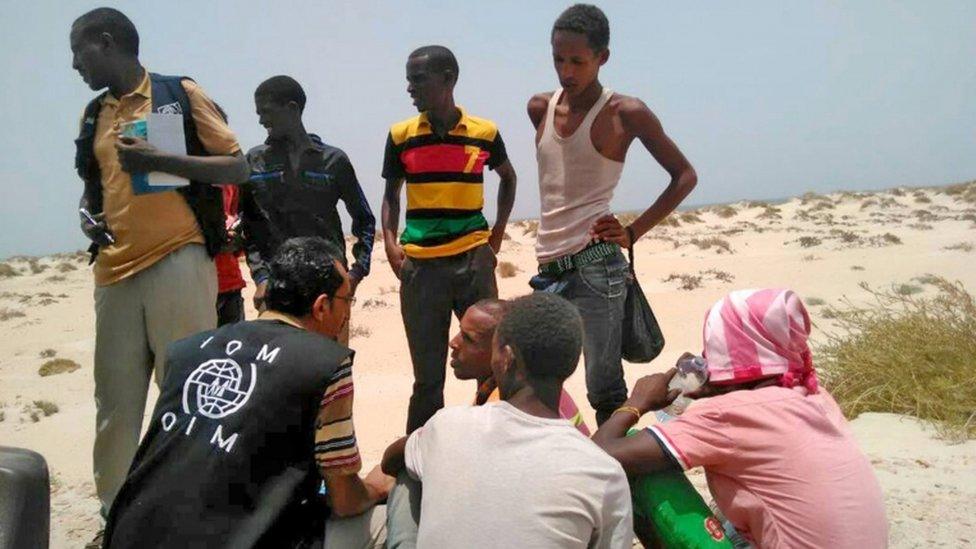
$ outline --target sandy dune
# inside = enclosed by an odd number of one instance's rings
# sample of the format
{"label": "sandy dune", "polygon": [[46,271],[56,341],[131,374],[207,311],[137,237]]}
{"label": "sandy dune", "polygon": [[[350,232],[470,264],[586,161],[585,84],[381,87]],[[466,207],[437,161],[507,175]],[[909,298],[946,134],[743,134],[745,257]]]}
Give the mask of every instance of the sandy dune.
{"label": "sandy dune", "polygon": [[[747,287],[790,286],[812,303],[835,303],[844,296],[856,301],[867,296],[857,285],[863,281],[875,286],[907,283],[929,292],[925,284],[912,279],[930,273],[961,281],[971,291],[976,290],[976,206],[936,189],[807,196],[776,205],[737,203],[675,214],[677,226],[659,226],[637,244],[638,277],[660,320],[668,342],[664,354],[650,365],[629,365],[626,369],[630,384],[643,374],[667,368],[684,350],[700,351],[701,323],[705,309],[728,290]],[[0,328],[6,336],[0,345],[0,444],[27,447],[43,453],[52,471],[52,547],[77,547],[89,539],[99,525],[91,475],[91,448],[94,426],[92,363],[94,335],[91,275],[82,257],[67,255],[36,259],[12,258],[5,262],[17,275],[0,277]],[[936,439],[931,430],[913,419],[883,414],[865,414],[852,424],[885,489],[893,547],[970,546],[976,544],[976,521],[970,512],[976,505],[976,442],[951,445]],[[399,309],[398,285],[385,260],[381,245],[376,247],[373,274],[361,285],[352,320],[352,346],[357,350],[355,421],[366,465],[378,462],[383,448],[403,431],[412,375]],[[527,280],[535,270],[532,221],[512,223],[499,261],[516,274],[498,280],[503,298],[528,293]],[[47,360],[41,353],[78,362],[79,370],[42,377],[37,371]],[[474,386],[449,379],[446,391],[447,404],[467,404],[473,396]],[[821,314],[823,305],[811,305],[817,339],[832,326]],[[581,367],[567,385],[582,405],[585,392]],[[691,477],[702,487],[700,471]],[[593,422],[592,412],[584,405],[588,421]]]}

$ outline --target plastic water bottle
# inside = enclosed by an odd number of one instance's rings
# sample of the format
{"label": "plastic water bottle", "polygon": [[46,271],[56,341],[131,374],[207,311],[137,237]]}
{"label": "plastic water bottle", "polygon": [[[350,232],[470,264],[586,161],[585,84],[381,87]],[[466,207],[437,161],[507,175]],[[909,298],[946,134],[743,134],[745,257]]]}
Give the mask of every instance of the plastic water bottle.
{"label": "plastic water bottle", "polygon": [[682,393],[669,405],[655,414],[659,422],[664,423],[676,416],[681,415],[693,401],[684,395],[699,389],[707,380],[707,368],[705,360],[698,356],[681,359],[676,366],[678,371],[669,384],[669,390],[679,389]]}
{"label": "plastic water bottle", "polygon": [[735,549],[750,549],[753,547],[750,542],[745,539],[736,529],[732,523],[728,520],[720,510],[713,499],[708,505],[713,514],[722,524],[726,536],[732,544]]}

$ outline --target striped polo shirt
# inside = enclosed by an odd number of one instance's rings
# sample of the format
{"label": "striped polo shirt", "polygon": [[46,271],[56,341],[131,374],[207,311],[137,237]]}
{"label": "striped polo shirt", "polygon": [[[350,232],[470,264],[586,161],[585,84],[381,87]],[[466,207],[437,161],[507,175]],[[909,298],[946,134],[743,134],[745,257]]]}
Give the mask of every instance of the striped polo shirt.
{"label": "striped polo shirt", "polygon": [[406,225],[400,240],[406,255],[417,258],[430,258],[456,255],[486,243],[490,235],[488,224],[482,212],[484,202],[483,183],[484,166],[493,169],[507,161],[505,147],[496,125],[490,120],[472,116],[459,108],[461,116],[456,126],[443,137],[435,135],[425,113],[393,125],[388,136],[384,159],[383,178],[388,179],[405,179],[407,190]]}

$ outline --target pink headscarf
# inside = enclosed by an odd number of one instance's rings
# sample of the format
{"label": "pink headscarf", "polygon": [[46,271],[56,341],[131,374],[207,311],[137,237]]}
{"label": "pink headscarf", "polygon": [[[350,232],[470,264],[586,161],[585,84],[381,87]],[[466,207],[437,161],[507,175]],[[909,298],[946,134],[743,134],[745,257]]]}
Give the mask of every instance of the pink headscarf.
{"label": "pink headscarf", "polygon": [[780,374],[779,386],[804,390],[810,394],[818,392],[818,382],[807,342],[811,327],[808,313],[798,296],[789,289],[735,290],[714,304],[706,315],[704,330],[704,348],[703,355],[706,359],[710,382],[717,384],[737,384]]}

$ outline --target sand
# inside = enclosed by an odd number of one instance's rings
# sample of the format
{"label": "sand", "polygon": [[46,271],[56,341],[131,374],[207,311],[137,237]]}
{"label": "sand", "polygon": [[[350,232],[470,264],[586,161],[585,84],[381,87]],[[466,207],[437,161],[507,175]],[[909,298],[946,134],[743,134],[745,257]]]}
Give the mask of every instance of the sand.
{"label": "sand", "polygon": [[[914,278],[930,273],[961,281],[972,292],[975,288],[976,208],[937,189],[895,189],[873,193],[844,193],[798,198],[773,206],[739,203],[676,214],[680,226],[658,226],[637,243],[637,275],[662,325],[668,343],[662,356],[649,365],[626,365],[628,383],[648,373],[664,370],[684,351],[700,351],[703,312],[715,300],[734,288],[789,286],[812,303],[867,299],[859,283],[877,286],[907,283],[932,291]],[[93,283],[84,258],[68,254],[34,259],[12,258],[5,261],[19,275],[4,277],[0,266],[0,380],[0,444],[30,448],[47,457],[52,477],[52,548],[77,547],[88,541],[100,525],[91,474],[91,449],[94,427],[92,359],[94,342]],[[976,522],[970,511],[976,507],[976,441],[953,445],[937,439],[931,428],[911,418],[885,414],[866,414],[851,422],[856,436],[875,467],[885,493],[893,547],[966,546],[976,544]],[[374,251],[374,271],[360,287],[352,319],[352,347],[357,350],[355,420],[366,467],[378,462],[386,445],[402,434],[413,377],[399,311],[398,283],[390,271],[380,243]],[[535,269],[532,221],[512,223],[498,261],[511,276],[498,278],[502,298],[528,293],[527,281]],[[447,377],[447,405],[469,404],[475,387]],[[582,366],[566,384],[592,426],[593,416],[586,403]],[[79,370],[41,377],[37,370],[53,356],[78,362]],[[822,305],[810,305],[816,342],[832,327]],[[46,416],[51,407],[34,401],[54,402],[59,411]],[[698,472],[691,476],[701,488],[703,476]]]}

